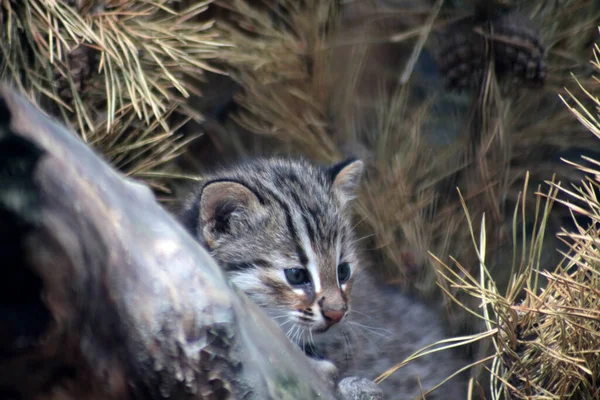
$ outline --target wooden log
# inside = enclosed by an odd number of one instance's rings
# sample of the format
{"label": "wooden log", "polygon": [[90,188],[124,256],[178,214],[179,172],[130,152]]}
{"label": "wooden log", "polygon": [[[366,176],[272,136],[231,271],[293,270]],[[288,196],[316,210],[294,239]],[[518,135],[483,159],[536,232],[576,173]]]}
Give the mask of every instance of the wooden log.
{"label": "wooden log", "polygon": [[305,357],[257,307],[228,283],[212,259],[157,202],[148,188],[117,173],[74,134],[49,118],[9,87],[3,86],[0,91],[0,398],[5,399],[327,399],[337,396],[311,369]]}

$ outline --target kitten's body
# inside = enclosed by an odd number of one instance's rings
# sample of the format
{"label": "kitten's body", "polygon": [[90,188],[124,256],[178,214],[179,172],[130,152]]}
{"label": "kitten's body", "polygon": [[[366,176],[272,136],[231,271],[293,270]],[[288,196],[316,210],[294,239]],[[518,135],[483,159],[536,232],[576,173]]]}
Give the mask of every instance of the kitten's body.
{"label": "kitten's body", "polygon": [[[180,216],[181,221],[211,253],[235,284],[277,321],[291,339],[302,347],[307,347],[335,363],[342,376],[364,376],[372,379],[422,347],[443,338],[443,332],[433,312],[393,290],[375,287],[366,274],[362,274],[351,229],[348,205],[363,169],[361,161],[349,161],[327,168],[315,166],[303,160],[272,158],[258,160],[218,173],[207,179],[199,190],[190,197]],[[420,393],[420,387],[427,389],[438,383],[459,367],[447,354],[408,365],[384,382],[388,398],[404,399]],[[444,390],[443,398],[459,389],[453,382],[453,388]]]}
{"label": "kitten's body", "polygon": [[[397,287],[378,283],[366,276],[357,279],[354,284],[351,300],[351,309],[348,320],[315,337],[315,348],[314,355],[331,361],[338,368],[339,376],[359,376],[372,380],[423,348],[447,337],[437,313],[417,300],[400,292]],[[398,370],[388,378],[379,384],[387,399],[419,399],[422,392],[433,387],[468,363],[453,351],[444,351],[417,359]],[[447,399],[466,399],[466,380],[462,376],[452,380],[430,395],[424,396],[426,400]]]}

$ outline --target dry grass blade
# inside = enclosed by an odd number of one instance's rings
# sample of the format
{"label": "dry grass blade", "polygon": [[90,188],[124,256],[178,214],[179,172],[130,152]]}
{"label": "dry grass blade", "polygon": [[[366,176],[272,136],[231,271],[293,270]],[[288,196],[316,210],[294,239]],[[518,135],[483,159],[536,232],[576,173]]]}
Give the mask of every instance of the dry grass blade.
{"label": "dry grass blade", "polygon": [[[441,262],[440,275],[448,282],[449,286],[469,294],[480,301],[481,314],[476,314],[487,324],[487,331],[479,335],[473,335],[478,340],[491,340],[495,350],[494,355],[485,357],[472,365],[482,364],[491,361],[490,370],[491,374],[490,391],[494,399],[502,398],[503,391],[510,390],[512,396],[528,392],[523,389],[518,377],[528,366],[523,364],[525,360],[516,354],[517,344],[522,341],[523,315],[524,311],[521,305],[517,305],[517,299],[527,293],[538,292],[538,280],[534,277],[539,271],[539,263],[546,221],[550,215],[553,199],[557,189],[551,188],[546,195],[547,199],[544,207],[537,207],[536,219],[538,227],[528,243],[526,234],[522,236],[522,244],[513,243],[515,251],[519,246],[522,250],[518,263],[518,254],[514,253],[513,274],[505,293],[500,292],[489,271],[485,261],[486,238],[485,240],[485,218],[482,218],[479,240],[477,241],[466,205],[463,200],[470,230],[480,262],[478,278],[470,276],[468,271],[457,263],[460,275],[454,269]],[[519,213],[517,207],[513,221],[513,232],[517,232],[527,216]],[[524,195],[518,206],[525,207]],[[521,304],[528,304],[532,299],[527,299]],[[551,352],[545,352],[550,356],[557,356]],[[466,307],[461,302],[459,306]],[[527,187],[522,192],[526,193]]]}
{"label": "dry grass blade", "polygon": [[[506,293],[499,293],[483,262],[482,251],[485,247],[485,235],[480,236],[478,253],[481,264],[480,281],[467,277],[457,281],[456,274],[440,274],[452,285],[458,285],[464,291],[482,301],[483,310],[490,310],[490,315],[483,314],[488,324],[493,320],[498,333],[491,337],[496,352],[490,368],[490,392],[493,399],[507,398],[526,399],[598,398],[600,394],[600,351],[597,346],[600,329],[600,274],[599,270],[600,262],[600,208],[599,193],[600,162],[585,156],[586,166],[569,163],[587,176],[579,185],[572,184],[569,189],[551,180],[549,192],[542,194],[546,199],[545,208],[540,206],[538,197],[535,220],[537,226],[529,244],[523,243],[519,266],[514,257],[512,278]],[[555,269],[540,265],[544,232],[553,202],[558,202],[572,213],[575,231],[563,230],[561,237],[570,247],[563,260]],[[598,137],[600,119],[587,107],[591,103],[597,111],[599,103],[589,90],[582,90],[589,98],[583,102],[571,95],[572,106],[563,98],[575,116]],[[521,219],[525,221],[525,197],[520,202],[523,212]],[[517,212],[514,213],[513,232],[517,232]],[[514,249],[517,235],[513,233]]]}
{"label": "dry grass blade", "polygon": [[[479,278],[470,275],[469,271],[456,262],[458,272],[433,256],[441,266],[439,273],[446,280],[449,287],[463,291],[476,298],[480,301],[480,313],[467,309],[466,312],[473,313],[487,324],[487,330],[482,333],[440,341],[424,348],[412,355],[402,362],[379,376],[376,381],[380,382],[410,362],[422,356],[456,347],[469,345],[481,341],[491,340],[496,351],[493,355],[486,356],[461,369],[439,385],[432,389],[429,393],[441,386],[448,380],[460,373],[478,365],[485,365],[491,362],[492,370],[492,392],[498,393],[497,386],[502,385],[514,386],[514,382],[502,373],[503,364],[498,357],[508,350],[512,351],[512,343],[521,339],[515,333],[519,320],[518,315],[523,312],[521,308],[515,305],[512,301],[528,290],[537,291],[537,287],[530,284],[536,281],[531,279],[536,272],[539,265],[540,249],[544,232],[544,224],[550,213],[552,202],[551,198],[557,190],[552,188],[548,194],[545,207],[538,209],[541,214],[538,219],[540,227],[530,242],[524,236],[522,248],[529,249],[529,253],[524,252],[519,266],[514,265],[514,270],[519,272],[512,277],[507,293],[500,293],[493,279],[486,266],[485,260],[486,256],[485,218],[483,218],[478,242],[465,201],[461,199],[469,228],[480,262]],[[517,217],[513,229],[518,230]],[[466,306],[455,299],[462,308]],[[516,209],[515,216],[519,214]]]}

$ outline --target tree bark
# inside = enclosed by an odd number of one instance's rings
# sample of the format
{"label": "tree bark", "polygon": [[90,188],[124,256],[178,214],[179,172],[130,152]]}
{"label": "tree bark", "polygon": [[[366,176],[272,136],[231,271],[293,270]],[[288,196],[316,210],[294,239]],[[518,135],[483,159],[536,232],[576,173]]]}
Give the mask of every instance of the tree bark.
{"label": "tree bark", "polygon": [[311,370],[305,357],[254,304],[228,284],[220,270],[211,258],[156,201],[148,188],[117,173],[74,134],[50,119],[5,85],[0,90],[0,272],[0,398],[7,399],[298,399],[335,398],[335,392]]}

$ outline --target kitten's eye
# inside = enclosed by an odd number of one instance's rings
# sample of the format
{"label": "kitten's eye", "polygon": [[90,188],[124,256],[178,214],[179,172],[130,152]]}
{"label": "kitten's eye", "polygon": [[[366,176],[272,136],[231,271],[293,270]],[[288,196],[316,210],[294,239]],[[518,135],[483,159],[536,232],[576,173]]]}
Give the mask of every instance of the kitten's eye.
{"label": "kitten's eye", "polygon": [[301,285],[309,283],[310,281],[308,273],[305,269],[297,268],[291,268],[285,270],[285,274],[286,278],[291,285]]}
{"label": "kitten's eye", "polygon": [[338,267],[338,279],[340,283],[344,283],[350,278],[351,272],[350,265],[347,263],[340,263]]}

